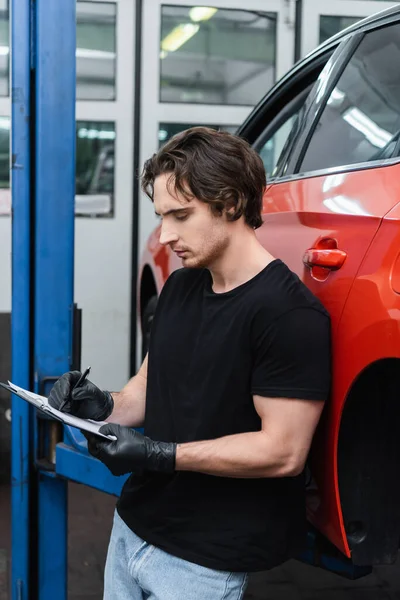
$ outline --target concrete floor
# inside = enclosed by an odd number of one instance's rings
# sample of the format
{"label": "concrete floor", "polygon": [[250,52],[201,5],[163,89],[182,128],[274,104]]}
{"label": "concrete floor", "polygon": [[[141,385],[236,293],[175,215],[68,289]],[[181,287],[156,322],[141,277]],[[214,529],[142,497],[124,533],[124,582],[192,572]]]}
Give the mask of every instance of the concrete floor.
{"label": "concrete floor", "polygon": [[[356,581],[349,581],[340,577],[295,561],[290,561],[284,565],[268,572],[251,575],[245,600],[400,600],[400,561],[393,567],[378,567],[371,575]],[[110,532],[115,499],[80,485],[69,484],[69,541],[68,600],[102,600],[102,582],[107,543]],[[4,483],[0,488],[0,600],[9,600],[8,583],[8,575],[10,552],[10,486]]]}

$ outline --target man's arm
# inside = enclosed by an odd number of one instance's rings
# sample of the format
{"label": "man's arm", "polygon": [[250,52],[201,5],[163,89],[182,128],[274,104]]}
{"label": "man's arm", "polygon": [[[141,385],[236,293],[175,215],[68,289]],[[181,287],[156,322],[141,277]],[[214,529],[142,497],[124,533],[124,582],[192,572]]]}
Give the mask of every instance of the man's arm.
{"label": "man's arm", "polygon": [[117,423],[124,426],[133,427],[139,427],[143,425],[145,413],[147,380],[147,374],[148,356],[147,354],[137,374],[133,377],[129,381],[120,392],[111,392],[114,403],[114,409],[107,421],[111,423]]}
{"label": "man's arm", "polygon": [[89,451],[105,463],[113,473],[119,475],[137,470],[170,473],[177,471],[190,471],[232,478],[257,478],[294,476],[302,472],[325,401],[329,398],[331,375],[330,344],[330,321],[326,314],[318,310],[301,308],[290,311],[272,323],[261,321],[255,324],[255,329],[258,333],[254,340],[256,355],[251,380],[254,406],[261,420],[260,431],[231,435],[218,439],[181,444],[153,440],[131,429],[113,424],[104,425],[100,432],[106,435],[115,435],[116,441],[110,441],[94,436],[89,445]]}
{"label": "man's arm", "polygon": [[260,431],[227,436],[215,440],[178,444],[176,452],[176,471],[194,471],[219,476],[238,478],[254,478],[295,476],[301,473],[304,467],[311,444],[312,438],[320,417],[324,405],[322,401],[281,398],[268,398],[255,395],[253,399],[255,408],[262,421],[262,427]]}

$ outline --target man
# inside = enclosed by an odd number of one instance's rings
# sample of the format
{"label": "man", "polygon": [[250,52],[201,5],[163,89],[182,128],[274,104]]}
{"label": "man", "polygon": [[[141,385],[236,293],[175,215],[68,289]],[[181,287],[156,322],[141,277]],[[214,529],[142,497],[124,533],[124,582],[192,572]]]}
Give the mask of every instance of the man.
{"label": "man", "polygon": [[[81,417],[109,421],[100,431],[116,436],[115,442],[90,435],[88,449],[116,475],[132,472],[118,501],[105,570],[105,600],[151,599],[156,600],[236,600],[243,597],[249,572],[272,568],[298,553],[303,547],[306,529],[303,469],[330,385],[330,320],[322,305],[290,270],[259,243],[254,230],[262,225],[261,210],[266,181],[262,161],[246,142],[230,134],[205,128],[193,128],[175,136],[145,164],[141,182],[161,220],[160,242],[178,254],[184,267],[171,274],[162,290],[152,328],[149,351],[137,375],[118,393],[102,392],[89,380],[77,386],[80,372],[67,373],[55,384],[48,401],[56,407],[66,400],[65,410]],[[144,424],[145,436],[130,429]]]}

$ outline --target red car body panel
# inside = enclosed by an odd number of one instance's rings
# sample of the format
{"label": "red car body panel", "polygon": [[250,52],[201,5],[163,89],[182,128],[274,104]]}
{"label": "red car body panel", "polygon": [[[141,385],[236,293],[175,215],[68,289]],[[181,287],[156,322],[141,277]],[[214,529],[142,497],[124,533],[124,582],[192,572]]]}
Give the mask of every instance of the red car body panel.
{"label": "red car body panel", "polygon": [[[320,299],[332,317],[333,381],[331,400],[327,404],[313,442],[310,461],[315,484],[308,498],[308,518],[338,549],[350,556],[341,510],[337,468],[337,450],[341,417],[347,396],[358,375],[371,363],[387,357],[400,357],[400,227],[400,177],[400,164],[378,168],[361,170],[340,174],[289,180],[268,186],[264,196],[263,211],[264,224],[257,232],[258,238],[271,254],[282,259]],[[169,274],[181,266],[181,261],[167,248],[161,246],[158,240],[159,226],[150,237],[142,259],[140,275],[146,265],[151,269],[159,293]],[[319,266],[310,268],[302,262],[308,249],[335,248],[343,252],[344,261],[340,269],[332,270]]]}
{"label": "red car body panel", "polygon": [[[350,556],[341,512],[336,459],[341,415],[349,390],[356,377],[372,360],[372,356],[359,350],[374,348],[374,361],[388,353],[383,344],[376,346],[375,342],[360,344],[358,339],[352,343],[354,337],[365,331],[366,322],[363,311],[353,311],[347,307],[348,299],[353,299],[360,284],[358,271],[385,215],[392,208],[396,198],[400,198],[400,168],[396,166],[284,182],[273,185],[266,193],[264,199],[264,225],[258,232],[259,241],[274,255],[282,259],[320,299],[331,315],[333,354],[333,381],[331,401],[327,406],[315,437],[311,458],[312,468],[318,491],[309,495],[308,514],[311,522],[346,555]],[[308,248],[316,248],[326,239],[334,241],[339,249],[346,253],[346,258],[340,270],[315,273],[303,264],[303,257]],[[388,266],[383,270],[381,263],[385,254],[379,246],[374,276],[378,281],[388,279]],[[376,306],[381,300],[370,297],[368,311],[372,318],[377,318]],[[358,362],[348,360],[348,349],[354,342],[357,348]],[[345,313],[346,318],[345,327],[342,322]]]}

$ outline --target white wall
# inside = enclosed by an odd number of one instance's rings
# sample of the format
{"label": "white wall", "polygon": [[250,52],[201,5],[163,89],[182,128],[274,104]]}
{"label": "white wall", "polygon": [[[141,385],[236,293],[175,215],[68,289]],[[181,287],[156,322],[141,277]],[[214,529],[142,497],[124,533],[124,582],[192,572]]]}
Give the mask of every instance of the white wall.
{"label": "white wall", "polygon": [[77,102],[77,120],[114,121],[116,133],[115,143],[114,214],[113,218],[75,218],[75,300],[82,311],[82,368],[92,367],[91,378],[97,385],[110,390],[119,390],[129,379],[132,236],[133,195],[133,139],[134,91],[135,3],[130,0],[118,0],[117,13],[117,45],[116,100],[111,102]]}
{"label": "white wall", "polygon": [[102,387],[113,390],[118,390],[126,383],[129,372],[129,353],[130,331],[129,327],[131,288],[131,228],[130,207],[126,206],[126,215],[123,215],[123,198],[119,198],[119,216],[114,219],[75,219],[75,300],[83,311],[82,322],[82,369],[92,365],[91,379]]}
{"label": "white wall", "polygon": [[2,216],[0,219],[0,312],[11,312],[11,218],[7,216]]}

